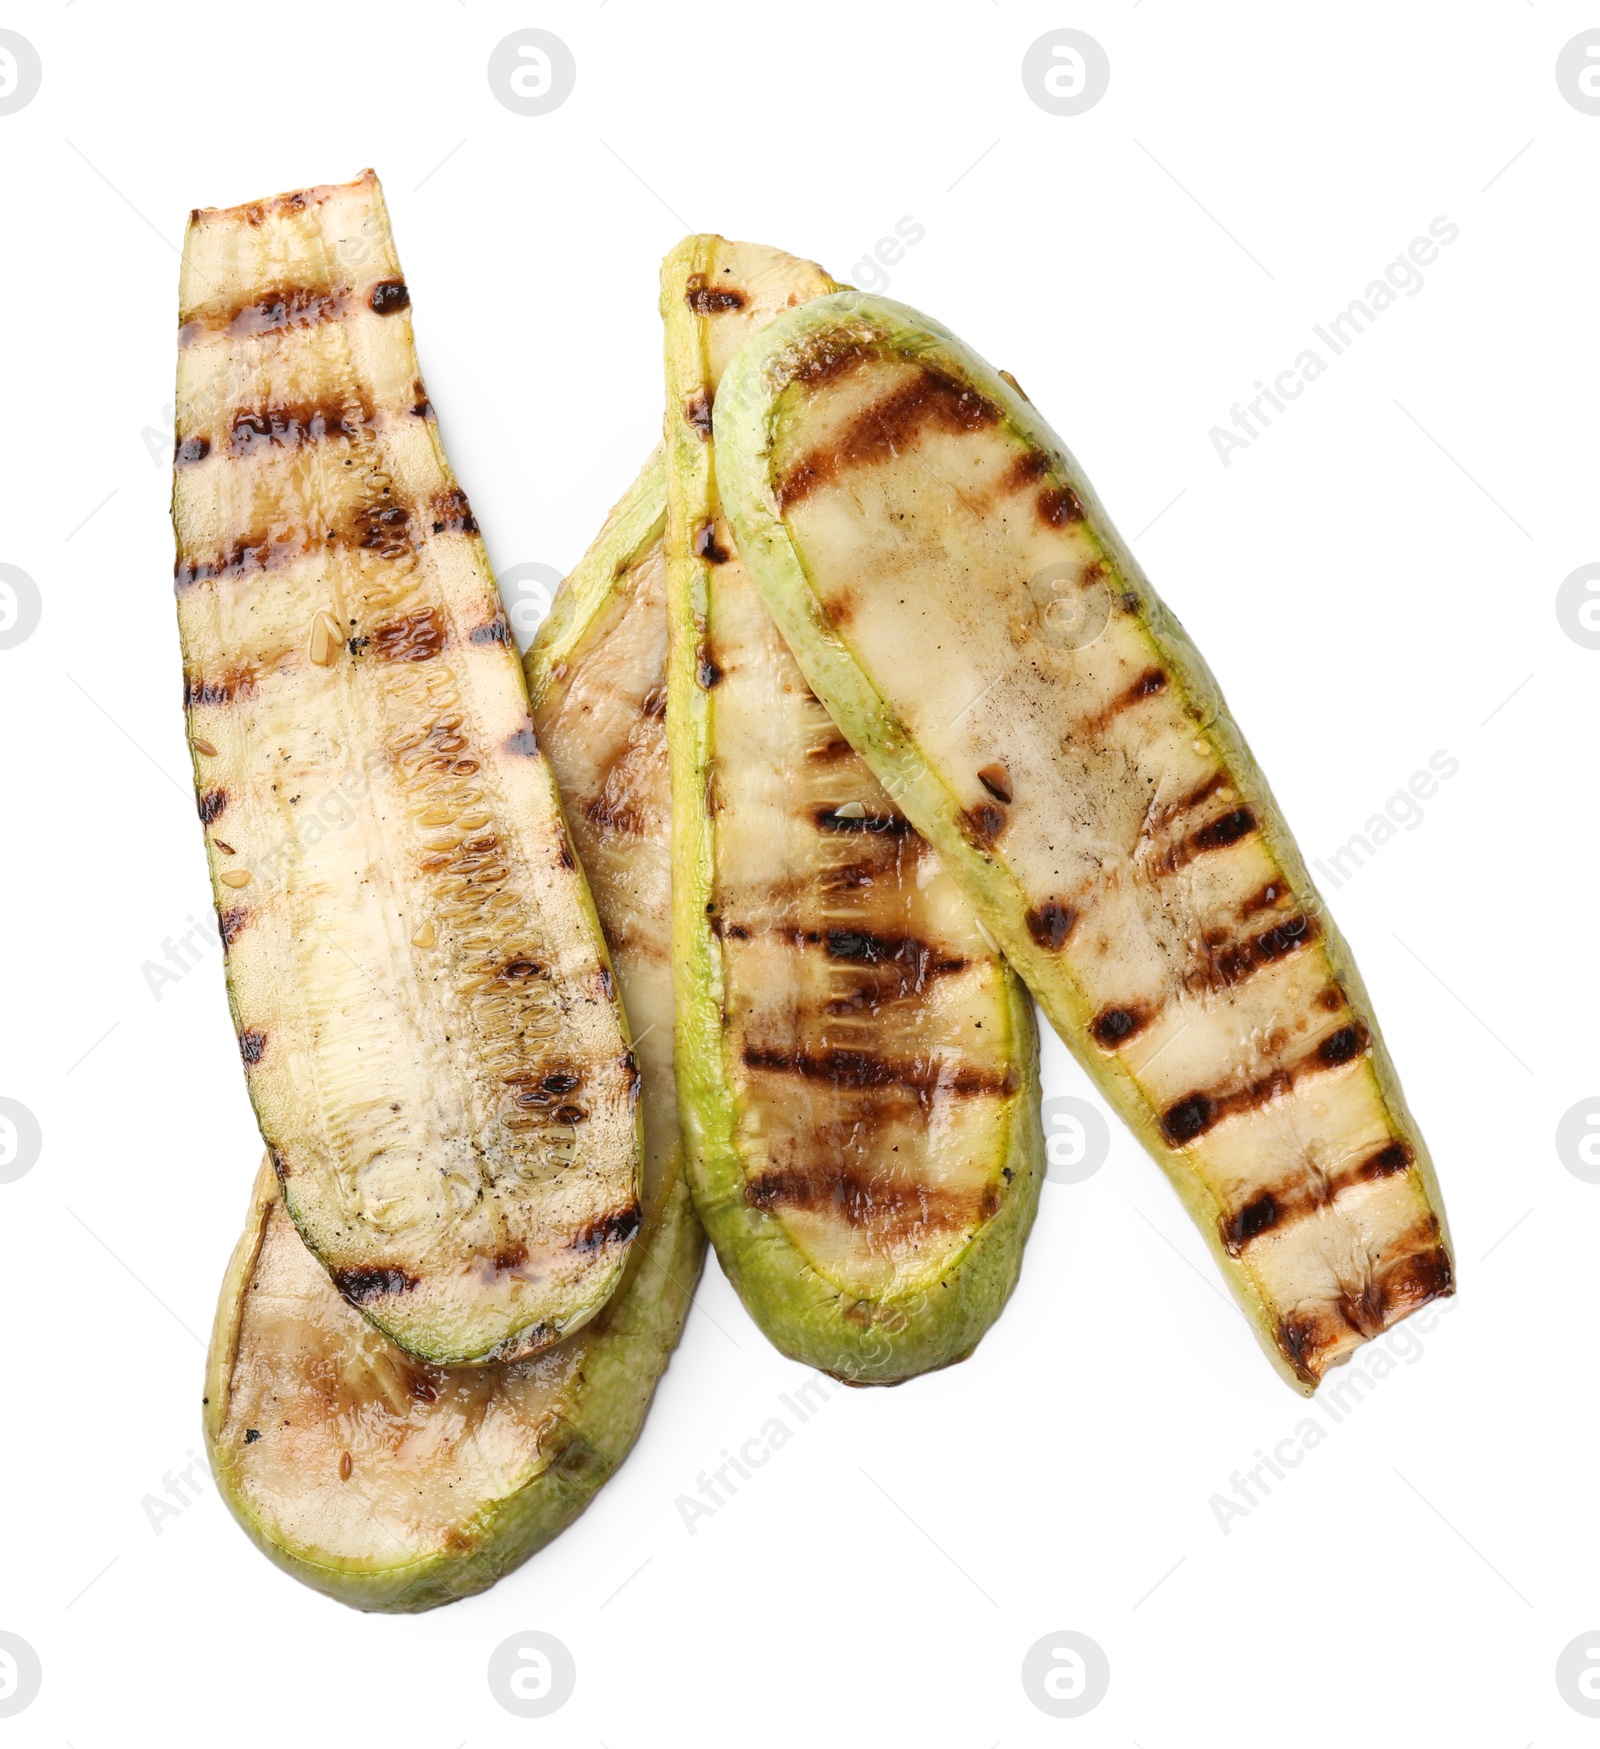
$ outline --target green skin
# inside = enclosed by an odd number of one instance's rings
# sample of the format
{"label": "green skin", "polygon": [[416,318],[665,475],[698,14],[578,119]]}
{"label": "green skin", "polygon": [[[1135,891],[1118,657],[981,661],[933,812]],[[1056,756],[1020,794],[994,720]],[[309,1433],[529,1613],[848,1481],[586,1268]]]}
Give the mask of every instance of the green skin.
{"label": "green skin", "polygon": [[1417,1150],[1416,1167],[1440,1221],[1440,1244],[1450,1245],[1435,1171],[1409,1114],[1352,955],[1323,906],[1271,792],[1199,651],[1154,591],[1060,439],[1023,396],[948,330],[908,307],[876,296],[847,291],[791,309],[742,347],[724,374],[714,408],[722,502],[746,565],[813,690],[911,822],[934,846],[1010,962],[1025,980],[1063,1042],[1169,1178],[1203,1234],[1274,1367],[1297,1392],[1310,1397],[1316,1386],[1295,1374],[1274,1340],[1275,1315],[1220,1241],[1216,1206],[1178,1151],[1168,1144],[1148,1103],[1118,1061],[1089,1045],[1089,1007],[1049,954],[1035,943],[1024,921],[1031,899],[1004,864],[969,840],[957,799],[883,699],[855,651],[827,616],[776,502],[770,464],[775,432],[783,420],[792,362],[822,333],[870,330],[893,355],[932,366],[996,404],[1017,443],[1060,458],[1051,480],[1070,487],[1083,506],[1087,524],[1118,574],[1139,589],[1148,637],[1186,698],[1194,703],[1245,801],[1254,805],[1279,866],[1318,909],[1330,961],[1379,1045],[1372,1055],[1386,1102],[1403,1120]]}
{"label": "green skin", "polygon": [[[526,1478],[507,1495],[463,1510],[458,1528],[467,1546],[395,1566],[374,1559],[331,1565],[287,1544],[253,1514],[221,1435],[227,1416],[227,1392],[245,1297],[275,1190],[268,1167],[223,1284],[208,1358],[203,1435],[218,1489],[244,1530],[273,1563],[312,1588],[355,1609],[393,1613],[417,1613],[482,1591],[545,1546],[578,1517],[626,1456],[638,1436],[655,1389],[680,1338],[703,1262],[705,1242],[676,1151],[665,1182],[648,1204],[620,1283],[606,1307],[570,1341],[582,1347],[584,1363],[559,1413],[560,1434],[531,1454]],[[641,548],[660,536],[664,513],[664,479],[658,450],[563,586],[524,666],[534,698],[551,683],[550,667],[570,657],[611,598],[620,574]]]}
{"label": "green skin", "polygon": [[[737,1143],[739,1096],[728,1074],[720,943],[705,922],[713,881],[713,839],[702,797],[714,752],[707,693],[696,678],[694,654],[707,609],[705,568],[668,520],[669,617],[668,720],[673,802],[673,966],[677,993],[675,1054],[679,1112],[695,1206],[722,1266],[755,1322],[782,1353],[852,1385],[891,1385],[967,1358],[1015,1288],[1044,1173],[1037,1042],[1032,1003],[1017,977],[1005,974],[1007,1044],[1021,1084],[1008,1103],[994,1176],[1002,1193],[1001,1205],[939,1278],[900,1295],[858,1300],[827,1280],[790,1237],[780,1217],[746,1203],[746,1168]],[[668,257],[662,272],[669,408],[680,406],[698,376],[697,337],[680,288],[694,267],[701,239],[690,237]],[[667,419],[668,490],[688,505],[711,495],[712,448],[682,419]]]}

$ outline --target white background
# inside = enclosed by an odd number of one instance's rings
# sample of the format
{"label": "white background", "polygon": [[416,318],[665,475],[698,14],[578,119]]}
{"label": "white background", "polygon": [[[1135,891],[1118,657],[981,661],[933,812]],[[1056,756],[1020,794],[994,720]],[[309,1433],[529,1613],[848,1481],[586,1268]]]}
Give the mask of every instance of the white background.
{"label": "white background", "polygon": [[[45,604],[38,633],[0,657],[6,843],[0,1085],[43,1125],[40,1164],[0,1192],[0,1326],[5,1330],[0,1621],[43,1658],[44,1690],[0,1735],[19,1744],[406,1742],[413,1745],[899,1742],[940,1745],[1593,1741],[1553,1680],[1560,1648],[1597,1626],[1594,1354],[1600,1191],[1562,1170],[1553,1137],[1561,1113],[1597,1092],[1594,753],[1600,656],[1562,635],[1553,604],[1562,577],[1595,559],[1599,123],[1561,99],[1555,56],[1600,10],[1557,0],[1192,7],[1173,0],[942,5],[332,4],[148,9],[74,0],[4,9],[44,61],[39,97],[0,123],[1,559],[37,579]],[[687,1533],[673,1502],[806,1376],[766,1346],[713,1264],[637,1451],[576,1528],[489,1594],[416,1619],[365,1618],[298,1587],[252,1550],[212,1490],[154,1532],[140,1503],[198,1451],[202,1342],[259,1154],[215,957],[154,998],[140,969],[210,904],[182,737],[165,455],[179,246],[188,209],[351,176],[370,163],[385,180],[430,394],[496,564],[572,564],[659,430],[657,263],[684,229],[716,229],[818,258],[844,279],[903,215],[926,227],[889,284],[1013,372],[1070,443],[1161,591],[1209,656],[1309,858],[1342,844],[1438,749],[1461,770],[1330,902],[1353,944],[1446,1189],[1463,1294],[1386,1378],[1255,1508],[1222,1531],[1209,1501],[1307,1413],[1261,1357],[1162,1177],[1118,1127],[1107,1166],[1081,1185],[1048,1184],[1018,1294],[969,1363],[889,1392],[839,1392],[722,1511]],[[1461,236],[1263,437],[1222,466],[1207,434],[1442,213]],[[1087,1718],[1057,1722],[1029,1705],[1018,1675],[1026,1648],[1061,1627],[1092,1635],[1111,1660],[1110,1695]],[[536,1725],[498,1707],[484,1676],[491,1649],[525,1627],[557,1633],[578,1660],[573,1700]],[[1018,74],[1028,44],[1064,24],[1092,32],[1111,58],[1110,93],[1090,113],[1061,119],[1029,102]],[[512,115],[485,79],[493,45],[525,25],[556,31],[577,57],[576,93],[551,116]],[[1051,1038],[1046,1091],[1094,1096]]]}

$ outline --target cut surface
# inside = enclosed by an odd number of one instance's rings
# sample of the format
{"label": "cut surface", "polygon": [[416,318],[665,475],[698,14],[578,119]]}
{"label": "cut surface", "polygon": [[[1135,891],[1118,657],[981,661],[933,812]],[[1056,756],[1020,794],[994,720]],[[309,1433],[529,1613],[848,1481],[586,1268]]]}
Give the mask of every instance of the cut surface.
{"label": "cut surface", "polygon": [[1454,1285],[1452,1260],[1433,1174],[1357,975],[1207,668],[1116,537],[1061,442],[1006,381],[937,326],[889,301],[846,294],[784,316],[735,360],[715,405],[722,492],[746,561],[815,691],[948,867],[1067,1042],[1176,1183],[1279,1367],[1304,1390],[1356,1346]]}
{"label": "cut surface", "polygon": [[[208,1376],[207,1438],[213,1465],[230,1506],[272,1559],[305,1582],[361,1608],[415,1611],[479,1590],[543,1545],[577,1515],[631,1446],[687,1313],[705,1246],[681,1171],[672,1083],[667,858],[636,857],[634,840],[574,819],[574,832],[591,863],[595,901],[614,938],[616,973],[637,1013],[666,1013],[664,1026],[639,1020],[645,1139],[643,1223],[616,1294],[581,1332],[533,1357],[481,1366],[439,1367],[417,1361],[386,1340],[339,1296],[294,1229],[270,1169],[264,1168],[219,1311]],[[552,663],[537,646],[527,661],[541,741],[552,764],[581,796],[583,773],[609,767],[625,750],[581,700],[659,690],[664,682],[664,623],[659,596],[645,612],[631,610],[636,594],[629,520],[655,507],[655,566],[659,572],[660,465],[645,474],[558,596],[553,621],[567,630],[561,658]],[[653,745],[632,752],[634,775],[665,811],[666,750],[659,728]]]}
{"label": "cut surface", "polygon": [[568,845],[555,786],[534,734],[522,672],[469,507],[448,468],[418,371],[405,292],[375,177],[193,216],[183,257],[174,510],[185,698],[196,785],[226,955],[229,996],[252,1098],[293,1218],[347,1300],[408,1351],[441,1364],[533,1352],[583,1325],[616,1287],[638,1222],[636,1072],[586,882]]}
{"label": "cut surface", "polygon": [[890,1382],[965,1355],[1000,1309],[1014,1281],[1039,1188],[1036,1053],[1031,1007],[989,945],[933,849],[915,833],[810,690],[749,578],[718,502],[712,404],[722,368],[741,343],[781,311],[833,288],[819,268],[765,248],[697,236],[675,249],[662,272],[667,361],[669,728],[672,747],[679,1089],[695,1199],[725,1268],[763,1330],[787,1353],[859,1382]]}

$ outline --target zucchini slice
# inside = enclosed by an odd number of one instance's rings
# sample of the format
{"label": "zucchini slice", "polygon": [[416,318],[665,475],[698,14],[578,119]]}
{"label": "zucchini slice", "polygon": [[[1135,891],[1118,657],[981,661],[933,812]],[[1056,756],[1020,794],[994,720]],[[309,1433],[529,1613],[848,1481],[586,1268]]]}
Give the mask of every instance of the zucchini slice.
{"label": "zucchini slice", "polygon": [[450,472],[418,370],[408,304],[377,179],[193,214],[183,255],[173,510],[185,701],[195,780],[226,956],[228,994],[252,1099],[293,1220],[348,1302],[412,1355],[443,1365],[535,1352],[582,1326],[613,1293],[639,1222],[637,1073],[590,894],[568,844],[557,789],[535,737],[522,670],[470,508]]}
{"label": "zucchini slice", "polygon": [[1115,533],[1069,453],[1020,392],[938,325],[891,301],[847,293],[788,312],[744,348],[728,370],[715,405],[719,484],[741,552],[814,691],[946,865],[1068,1045],[1175,1184],[1277,1367],[1308,1395],[1329,1366],[1424,1303],[1453,1291],[1454,1270],[1438,1187],[1359,978],[1209,670]]}
{"label": "zucchini slice", "polygon": [[662,285],[667,384],[668,729],[673,795],[673,923],[679,1108],[695,1203],[724,1268],[757,1323],[782,1352],[852,1383],[893,1383],[967,1356],[1014,1287],[1043,1176],[1033,1004],[990,946],[932,848],[915,834],[807,687],[746,573],[718,503],[711,403],[724,365],[744,339],[789,306],[833,289],[821,269],[768,249],[702,235],[686,239],[665,261]]}
{"label": "zucchini slice", "polygon": [[[665,622],[659,570],[664,487],[657,458],[559,594],[550,623],[527,660],[541,745],[573,803],[573,834],[592,873],[594,898],[614,943],[617,974],[640,1028],[645,1148],[643,1221],[616,1294],[584,1330],[538,1355],[508,1363],[444,1368],[417,1362],[381,1336],[341,1298],[295,1232],[270,1166],[264,1166],[222,1296],[209,1360],[205,1433],[219,1487],[248,1533],[276,1564],[322,1592],[363,1610],[418,1611],[480,1590],[535,1552],[576,1517],[630,1449],[687,1314],[705,1249],[681,1167],[671,1074],[671,986],[668,960],[667,769],[661,712],[624,710],[622,701],[660,698],[664,684]],[[627,768],[631,791],[663,824],[649,846],[606,816],[593,773]],[[643,555],[634,536],[641,506],[648,538]],[[633,608],[642,580],[655,593],[643,610]]]}

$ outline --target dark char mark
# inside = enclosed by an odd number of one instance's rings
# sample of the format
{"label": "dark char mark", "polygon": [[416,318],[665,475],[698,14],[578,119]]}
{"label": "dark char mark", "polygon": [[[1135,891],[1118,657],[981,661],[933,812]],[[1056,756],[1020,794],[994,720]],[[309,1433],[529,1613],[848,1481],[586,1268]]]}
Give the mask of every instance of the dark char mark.
{"label": "dark char mark", "polygon": [[1370,1033],[1364,1023],[1358,1022],[1330,1035],[1305,1055],[1251,1083],[1228,1091],[1195,1091],[1171,1105],[1161,1118],[1163,1132],[1171,1145],[1182,1146],[1200,1136],[1224,1118],[1240,1112],[1257,1109],[1290,1092],[1303,1076],[1344,1066],[1364,1054],[1370,1045]]}
{"label": "dark char mark", "polygon": [[245,1064],[254,1064],[260,1061],[267,1045],[267,1036],[265,1032],[257,1029],[247,1029],[239,1034],[238,1041],[241,1057]]}
{"label": "dark char mark", "polygon": [[409,293],[405,283],[398,279],[387,279],[374,284],[368,299],[369,306],[375,314],[386,315],[395,313],[408,307],[410,302]]}
{"label": "dark char mark", "polygon": [[626,1208],[615,1210],[590,1222],[569,1244],[570,1249],[587,1253],[595,1251],[612,1244],[626,1244],[633,1239],[641,1224],[641,1214],[639,1204],[635,1202]]}
{"label": "dark char mark", "polygon": [[503,614],[497,612],[493,619],[473,629],[469,635],[469,641],[475,645],[486,645],[490,644],[509,645],[512,640],[510,628]]}
{"label": "dark char mark", "polygon": [[706,560],[710,565],[717,566],[726,563],[731,555],[728,549],[718,543],[714,521],[708,521],[698,529],[694,538],[693,549],[696,555]]}
{"label": "dark char mark", "polygon": [[193,465],[204,459],[210,452],[210,441],[204,436],[191,436],[175,442],[174,466],[183,467]]}
{"label": "dark char mark", "polygon": [[202,793],[198,799],[198,812],[202,825],[209,826],[225,812],[228,805],[228,795],[225,789],[217,788]]}
{"label": "dark char mark", "polygon": [[712,435],[713,423],[713,404],[707,391],[703,386],[696,389],[688,398],[685,405],[685,418],[694,428],[702,441],[709,440]]}
{"label": "dark char mark", "polygon": [[974,1067],[961,1067],[949,1075],[938,1061],[921,1059],[893,1060],[862,1051],[828,1050],[813,1052],[766,1049],[754,1045],[746,1047],[742,1057],[746,1067],[793,1074],[808,1080],[822,1081],[843,1092],[899,1086],[923,1094],[936,1092],[968,1095],[1015,1092],[1015,1071],[1000,1076]]}
{"label": "dark char mark", "polygon": [[480,531],[465,494],[457,488],[436,498],[433,505],[432,533],[437,534],[444,533],[476,535]]}
{"label": "dark char mark", "polygon": [[344,405],[302,401],[242,411],[235,415],[230,429],[229,446],[231,454],[246,457],[276,448],[290,449],[325,441],[331,437],[353,438],[372,422],[371,408],[359,403]]}
{"label": "dark char mark", "polygon": [[1282,1213],[1279,1203],[1271,1192],[1266,1192],[1238,1210],[1230,1217],[1225,1218],[1222,1229],[1222,1236],[1229,1253],[1236,1256],[1247,1242],[1276,1225]]}
{"label": "dark char mark", "polygon": [[697,314],[706,315],[743,309],[747,301],[746,295],[734,287],[708,287],[702,274],[695,274],[688,279],[685,297],[688,307]]}
{"label": "dark char mark", "polygon": [[1090,1029],[1097,1042],[1109,1049],[1115,1049],[1142,1031],[1154,1016],[1150,1011],[1140,1008],[1108,1007],[1102,1009],[1093,1019]]}
{"label": "dark char mark", "polygon": [[332,1273],[332,1279],[340,1294],[351,1304],[359,1307],[379,1298],[407,1293],[418,1285],[418,1280],[399,1266],[348,1267]]}
{"label": "dark char mark", "polygon": [[916,377],[855,416],[835,441],[799,461],[778,485],[777,496],[780,509],[786,510],[817,488],[847,471],[905,452],[926,429],[952,433],[976,431],[999,421],[1000,409],[968,386],[932,368],[923,368]]}
{"label": "dark char mark", "polygon": [[1026,920],[1030,935],[1037,945],[1051,951],[1057,951],[1064,946],[1077,920],[1077,913],[1073,907],[1060,900],[1051,899],[1027,911]]}
{"label": "dark char mark", "polygon": [[371,635],[371,644],[377,656],[386,661],[423,661],[437,656],[447,640],[447,630],[441,617],[435,609],[427,608],[407,614],[374,629]]}
{"label": "dark char mark", "polygon": [[845,834],[867,832],[895,837],[909,836],[913,831],[910,822],[900,815],[882,817],[866,816],[841,816],[833,809],[823,808],[814,813],[814,822],[820,830]]}

